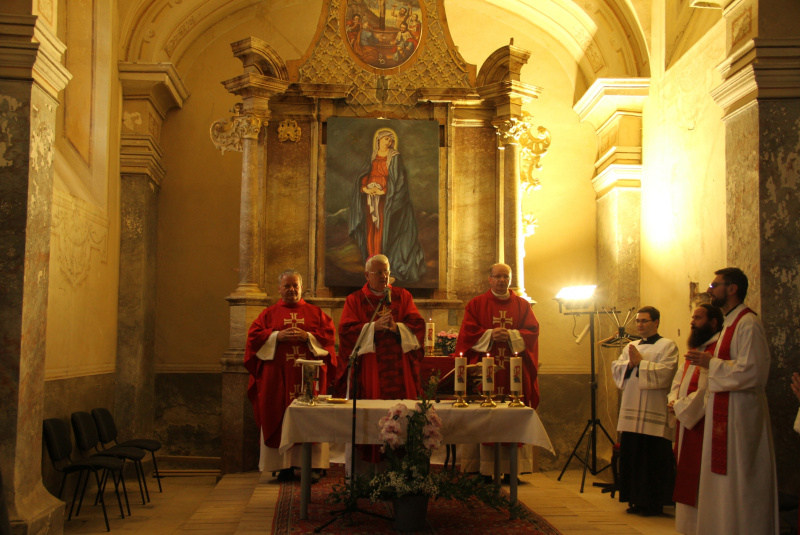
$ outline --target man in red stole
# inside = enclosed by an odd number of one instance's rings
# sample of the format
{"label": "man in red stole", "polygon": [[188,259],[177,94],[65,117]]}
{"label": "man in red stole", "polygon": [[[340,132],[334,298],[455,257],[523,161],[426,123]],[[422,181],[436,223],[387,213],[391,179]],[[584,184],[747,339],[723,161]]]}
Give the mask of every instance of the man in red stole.
{"label": "man in red stole", "polygon": [[[525,403],[536,409],[539,403],[537,372],[538,368],[538,347],[539,325],[528,301],[517,296],[509,289],[512,275],[510,266],[498,262],[489,269],[489,291],[472,299],[467,305],[457,342],[455,352],[466,357],[469,364],[476,364],[489,353],[495,359],[495,394],[508,394],[510,358],[516,355],[522,358],[523,367],[522,388]],[[465,445],[462,449],[462,470],[469,472],[478,471],[485,475],[493,474],[493,446],[481,446],[479,461],[474,446]],[[520,473],[532,472],[533,468],[532,446],[522,447],[518,466]],[[508,475],[510,465],[504,452],[500,470]]]}
{"label": "man in red stole", "polygon": [[[678,422],[674,449],[677,462],[673,499],[675,503],[675,519],[676,531],[684,535],[697,535],[697,500],[700,474],[708,377],[706,369],[694,365],[686,360],[683,369],[676,372],[668,398],[668,409]],[[688,348],[713,354],[724,322],[722,311],[717,307],[707,304],[702,304],[695,309],[692,316]]]}
{"label": "man in red stole", "polygon": [[692,349],[685,354],[688,362],[708,370],[708,387],[697,511],[697,532],[733,535],[777,534],[779,530],[775,460],[768,407],[764,389],[769,376],[770,354],[764,329],[756,314],[744,304],[749,280],[740,269],[731,267],[716,271],[714,280],[709,287],[713,305],[720,307],[725,315],[724,326],[713,355]]}
{"label": "man in red stole", "polygon": [[[293,447],[282,456],[278,450],[281,440],[281,431],[285,410],[301,390],[302,366],[295,366],[297,359],[323,360],[325,364],[320,367],[319,387],[322,394],[326,392],[328,365],[333,371],[337,364],[334,348],[334,327],[331,318],[318,307],[302,300],[302,276],[294,270],[287,270],[279,275],[279,292],[281,299],[275,304],[263,310],[250,327],[245,349],[244,366],[251,373],[247,393],[253,406],[256,422],[260,427],[262,439],[259,467],[261,471],[279,471],[278,479],[284,481],[293,479],[293,467],[300,467],[300,448]],[[328,444],[315,444],[312,448],[312,467],[317,470],[329,467]]]}
{"label": "man in red stole", "polygon": [[[343,376],[346,364],[360,336],[361,344],[358,354],[359,387],[358,394],[359,399],[416,399],[419,391],[419,366],[424,354],[422,347],[425,327],[425,322],[419,313],[409,292],[401,288],[389,285],[390,266],[388,257],[381,255],[374,255],[366,263],[365,277],[367,282],[362,288],[347,297],[339,324],[341,364],[336,376]],[[376,311],[375,320],[370,322]]]}

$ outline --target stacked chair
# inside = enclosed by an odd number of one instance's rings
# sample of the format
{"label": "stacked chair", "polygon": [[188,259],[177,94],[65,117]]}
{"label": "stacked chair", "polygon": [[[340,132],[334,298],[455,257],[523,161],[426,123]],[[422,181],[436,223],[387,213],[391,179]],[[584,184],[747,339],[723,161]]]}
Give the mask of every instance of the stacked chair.
{"label": "stacked chair", "polygon": [[136,438],[122,442],[117,441],[118,432],[112,415],[110,411],[104,408],[95,408],[91,412],[96,424],[99,434],[100,439],[103,444],[113,443],[118,446],[125,447],[132,447],[137,448],[151,452],[154,468],[154,477],[157,479],[160,492],[163,492],[160,479],[161,479],[156,460],[155,452],[161,448],[161,443],[156,440],[140,438]]}
{"label": "stacked chair", "polygon": [[104,493],[109,474],[111,474],[114,482],[115,490],[122,519],[124,514],[119,491],[120,482],[127,501],[123,471],[124,461],[114,457],[94,455],[75,461],[71,461],[72,443],[67,423],[57,418],[43,420],[43,433],[49,456],[55,470],[63,474],[58,496],[59,500],[63,492],[66,480],[69,474],[77,472],[79,476],[75,488],[68,518],[69,521],[72,516],[79,489],[82,488],[75,517],[79,514],[88,482],[90,473],[94,474],[98,492],[95,502],[101,504],[107,531],[111,531],[104,500]]}
{"label": "stacked chair", "polygon": [[[78,449],[84,454],[88,453],[115,458],[123,461],[130,460],[134,463],[141,493],[143,505],[149,501],[149,494],[143,468],[141,462],[145,455],[145,451],[140,448],[116,446],[105,448],[100,441],[97,425],[92,415],[84,411],[78,411],[70,415]],[[128,513],[130,516],[130,509],[128,505]]]}

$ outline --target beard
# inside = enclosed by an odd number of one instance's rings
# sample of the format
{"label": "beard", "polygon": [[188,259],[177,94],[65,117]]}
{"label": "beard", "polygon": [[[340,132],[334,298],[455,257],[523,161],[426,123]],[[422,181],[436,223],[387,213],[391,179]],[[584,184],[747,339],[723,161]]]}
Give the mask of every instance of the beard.
{"label": "beard", "polygon": [[711,338],[715,333],[711,325],[708,323],[702,327],[692,327],[687,343],[690,349],[696,349]]}
{"label": "beard", "polygon": [[716,307],[721,308],[725,305],[726,301],[726,300],[725,296],[721,297],[717,297],[713,295],[711,295],[711,304]]}

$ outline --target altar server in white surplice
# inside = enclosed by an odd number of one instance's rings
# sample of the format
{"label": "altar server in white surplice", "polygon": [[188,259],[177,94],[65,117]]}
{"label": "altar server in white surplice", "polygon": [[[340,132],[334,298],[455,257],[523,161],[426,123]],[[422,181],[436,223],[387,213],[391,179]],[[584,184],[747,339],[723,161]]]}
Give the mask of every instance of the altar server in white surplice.
{"label": "altar server in white surplice", "polygon": [[662,337],[657,333],[661,315],[655,307],[647,306],[638,310],[636,322],[638,332],[642,339],[626,346],[618,360],[612,362],[612,372],[616,385],[623,391],[617,429],[620,433],[619,481],[620,501],[629,502],[628,513],[649,516],[660,514],[664,505],[671,504],[675,475],[675,464],[672,449],[672,439],[674,432],[669,425],[667,407],[667,396],[677,367],[678,349],[674,341]]}
{"label": "altar server in white surplice", "polygon": [[748,284],[747,276],[738,268],[725,268],[715,272],[716,277],[709,287],[713,305],[720,307],[725,315],[725,324],[713,356],[701,351],[688,351],[685,358],[693,364],[708,369],[708,387],[698,503],[698,533],[717,533],[729,535],[777,534],[779,530],[775,460],[767,400],[764,389],[769,375],[770,354],[763,326],[754,312],[744,305]]}

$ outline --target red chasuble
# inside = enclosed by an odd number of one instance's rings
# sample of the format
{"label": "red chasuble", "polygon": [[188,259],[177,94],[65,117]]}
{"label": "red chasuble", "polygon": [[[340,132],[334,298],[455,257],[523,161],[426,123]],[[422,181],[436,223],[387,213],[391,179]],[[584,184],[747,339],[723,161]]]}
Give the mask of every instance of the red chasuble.
{"label": "red chasuble", "polygon": [[[247,394],[253,406],[256,421],[263,433],[265,445],[272,448],[278,448],[281,440],[281,429],[285,410],[301,389],[301,366],[295,366],[295,359],[323,360],[326,364],[321,366],[319,381],[320,393],[326,392],[328,365],[335,369],[337,364],[334,348],[334,326],[332,320],[320,308],[301,299],[295,304],[287,304],[282,300],[262,311],[249,329],[243,366],[250,372]],[[282,342],[276,343],[274,358],[270,360],[263,360],[255,355],[267,341],[272,333],[294,326],[298,327],[315,336],[318,344],[330,353],[322,357],[316,357],[305,342],[297,343]]]}
{"label": "red chasuble", "polygon": [[[538,365],[538,345],[539,325],[529,303],[516,295],[511,290],[509,299],[503,300],[497,298],[490,290],[484,294],[476,297],[467,304],[455,351],[456,355],[463,353],[469,364],[477,364],[487,352],[476,352],[472,348],[479,341],[486,331],[499,327],[518,330],[525,344],[525,350],[517,355],[523,359],[523,383],[522,388],[525,401],[533,408],[538,408],[539,398],[537,375]],[[494,344],[488,351],[495,360],[495,382],[497,394],[509,394],[510,358],[514,356],[514,352],[509,343]]]}
{"label": "red chasuble", "polygon": [[339,324],[340,366],[337,370],[337,378],[346,373],[346,365],[363,327],[372,317],[375,310],[379,309],[379,316],[390,312],[395,322],[402,323],[413,332],[421,348],[403,353],[399,335],[388,331],[376,332],[374,337],[375,353],[366,353],[359,356],[359,399],[416,399],[419,391],[419,364],[424,356],[423,345],[425,322],[419,313],[409,292],[401,288],[391,287],[391,305],[380,304],[383,295],[375,296],[366,284],[362,289],[353,293],[347,297]]}

